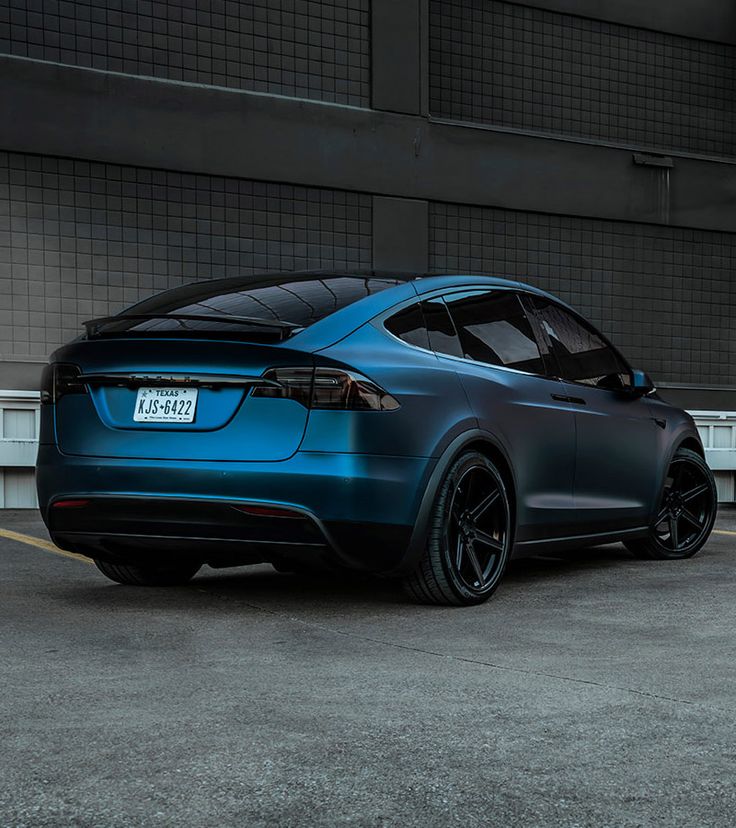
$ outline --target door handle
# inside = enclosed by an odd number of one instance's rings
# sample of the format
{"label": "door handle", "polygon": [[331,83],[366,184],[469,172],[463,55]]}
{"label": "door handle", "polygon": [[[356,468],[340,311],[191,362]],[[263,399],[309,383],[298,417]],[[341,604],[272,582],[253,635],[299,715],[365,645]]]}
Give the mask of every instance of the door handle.
{"label": "door handle", "polygon": [[582,398],[552,393],[551,398],[557,401],[566,402],[570,404],[581,405],[586,405],[586,401]]}

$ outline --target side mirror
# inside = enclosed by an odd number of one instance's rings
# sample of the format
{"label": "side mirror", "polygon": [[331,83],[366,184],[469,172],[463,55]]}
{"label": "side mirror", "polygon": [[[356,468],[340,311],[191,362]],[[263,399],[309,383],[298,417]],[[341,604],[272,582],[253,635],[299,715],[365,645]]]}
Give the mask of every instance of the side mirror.
{"label": "side mirror", "polygon": [[647,373],[641,370],[633,369],[632,372],[632,376],[631,391],[637,396],[644,396],[655,390],[654,383]]}

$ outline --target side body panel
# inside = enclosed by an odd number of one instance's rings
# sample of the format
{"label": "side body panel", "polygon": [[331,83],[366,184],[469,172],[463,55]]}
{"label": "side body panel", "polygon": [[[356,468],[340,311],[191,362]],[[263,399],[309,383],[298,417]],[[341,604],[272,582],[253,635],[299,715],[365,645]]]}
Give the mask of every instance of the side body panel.
{"label": "side body panel", "polygon": [[542,538],[564,536],[573,533],[576,520],[573,493],[575,442],[574,415],[567,404],[553,398],[563,394],[562,384],[555,380],[448,357],[440,361],[455,365],[482,431],[492,434],[503,447],[512,464],[516,487],[517,543]]}
{"label": "side body panel", "polygon": [[574,405],[577,443],[575,477],[575,505],[580,533],[601,532],[640,527],[648,524],[658,489],[662,454],[660,446],[660,429],[655,422],[647,399],[634,397],[630,393],[597,388],[575,383],[564,383],[567,395],[582,402]]}

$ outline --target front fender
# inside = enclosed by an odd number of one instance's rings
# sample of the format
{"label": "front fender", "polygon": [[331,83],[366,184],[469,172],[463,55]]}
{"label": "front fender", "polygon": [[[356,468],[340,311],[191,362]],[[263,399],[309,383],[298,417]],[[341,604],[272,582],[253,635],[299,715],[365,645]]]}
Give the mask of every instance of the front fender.
{"label": "front fender", "polygon": [[660,455],[661,461],[658,473],[658,483],[656,491],[655,501],[652,505],[651,515],[652,521],[656,515],[667,472],[676,452],[685,444],[690,441],[696,442],[700,447],[700,453],[704,458],[705,454],[699,433],[693,420],[687,413],[678,409],[674,409],[677,416],[673,416],[673,409],[669,407],[669,411],[657,411],[656,417],[663,413],[667,424],[666,429],[662,431],[662,441]]}

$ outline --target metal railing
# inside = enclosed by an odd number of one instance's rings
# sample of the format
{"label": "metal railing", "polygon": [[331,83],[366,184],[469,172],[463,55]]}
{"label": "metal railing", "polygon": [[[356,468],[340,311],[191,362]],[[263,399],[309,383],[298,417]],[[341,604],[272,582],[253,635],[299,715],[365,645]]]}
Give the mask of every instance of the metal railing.
{"label": "metal railing", "polygon": [[34,475],[39,431],[40,409],[38,392],[24,391],[0,390],[0,508],[34,508],[37,504]]}
{"label": "metal railing", "polygon": [[712,411],[691,411],[704,445],[707,461],[715,476],[721,502],[736,502],[736,412]]}

